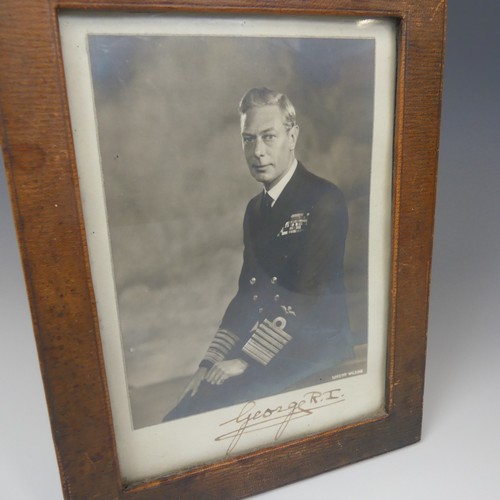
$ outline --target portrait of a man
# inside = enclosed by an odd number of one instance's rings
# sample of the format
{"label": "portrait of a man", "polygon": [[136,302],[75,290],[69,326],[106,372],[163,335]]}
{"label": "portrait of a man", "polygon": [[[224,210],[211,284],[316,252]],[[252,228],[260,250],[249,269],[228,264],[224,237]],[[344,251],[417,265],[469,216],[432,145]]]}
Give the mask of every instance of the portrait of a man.
{"label": "portrait of a man", "polygon": [[99,147],[113,281],[120,340],[120,361],[134,430],[169,422],[183,425],[184,417],[208,414],[247,401],[270,397],[366,373],[368,345],[368,250],[374,111],[375,44],[372,38],[252,37],[205,35],[125,35],[119,34],[88,35],[88,46]]}
{"label": "portrait of a man", "polygon": [[343,266],[348,220],[347,208],[342,191],[332,183],[310,172],[295,156],[295,147],[299,137],[299,127],[294,106],[286,95],[264,87],[250,89],[243,97],[239,106],[243,152],[251,175],[264,189],[247,204],[243,223],[244,255],[237,293],[228,306],[221,323],[196,372],[187,385],[180,403],[165,417],[165,421],[268,396],[285,391],[312,374],[333,367],[340,362],[353,356],[352,342],[347,309]]}

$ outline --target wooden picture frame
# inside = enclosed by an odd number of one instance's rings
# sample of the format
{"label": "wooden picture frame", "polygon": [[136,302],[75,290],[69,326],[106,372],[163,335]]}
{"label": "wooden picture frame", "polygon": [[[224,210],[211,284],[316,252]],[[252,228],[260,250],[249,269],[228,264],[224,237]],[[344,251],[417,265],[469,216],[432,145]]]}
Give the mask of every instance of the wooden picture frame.
{"label": "wooden picture frame", "polygon": [[[0,34],[0,108],[2,120],[2,144],[24,267],[39,355],[64,494],[68,498],[242,498],[419,441],[421,428],[427,316],[438,147],[446,5],[446,1],[336,0],[266,2],[262,0],[193,1],[29,0],[21,6],[12,0],[5,1],[0,8],[1,29]],[[89,221],[85,217],[75,143],[74,117],[70,115],[68,75],[65,71],[60,26],[62,12],[175,15],[232,17],[256,15],[267,19],[318,19],[390,20],[397,28],[392,175],[390,280],[384,403],[383,410],[322,430],[238,454],[162,474],[143,474],[142,480],[123,481],[110,396],[109,363],[101,343],[102,318],[96,303],[96,283],[92,276],[88,229]]]}

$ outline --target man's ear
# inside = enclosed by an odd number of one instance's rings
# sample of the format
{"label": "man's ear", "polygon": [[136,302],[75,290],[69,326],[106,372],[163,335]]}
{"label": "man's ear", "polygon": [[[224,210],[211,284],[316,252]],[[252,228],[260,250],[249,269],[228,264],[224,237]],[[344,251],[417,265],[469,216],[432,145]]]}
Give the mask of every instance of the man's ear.
{"label": "man's ear", "polygon": [[294,150],[296,145],[299,133],[299,127],[296,123],[288,132],[290,151]]}

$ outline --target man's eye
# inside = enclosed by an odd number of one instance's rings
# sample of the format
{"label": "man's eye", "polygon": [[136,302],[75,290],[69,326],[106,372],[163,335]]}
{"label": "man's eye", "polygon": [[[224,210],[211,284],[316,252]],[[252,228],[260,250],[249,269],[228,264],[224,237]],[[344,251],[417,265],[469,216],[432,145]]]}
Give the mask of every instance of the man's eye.
{"label": "man's eye", "polygon": [[277,137],[273,134],[267,134],[263,136],[263,140],[267,142],[274,140]]}
{"label": "man's eye", "polygon": [[243,136],[243,142],[246,144],[248,144],[254,141],[254,138],[250,136]]}

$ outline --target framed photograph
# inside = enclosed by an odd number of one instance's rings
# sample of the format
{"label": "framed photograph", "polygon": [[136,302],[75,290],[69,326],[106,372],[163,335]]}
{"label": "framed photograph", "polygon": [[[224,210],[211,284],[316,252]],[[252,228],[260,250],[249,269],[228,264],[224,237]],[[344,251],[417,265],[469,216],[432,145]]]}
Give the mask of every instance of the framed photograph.
{"label": "framed photograph", "polygon": [[0,36],[3,69],[0,90],[4,152],[63,488],[66,498],[241,498],[418,441],[420,432],[446,5],[444,1],[364,1],[277,2],[230,0],[216,3],[31,0],[20,7],[9,0],[0,9],[7,22]]}

